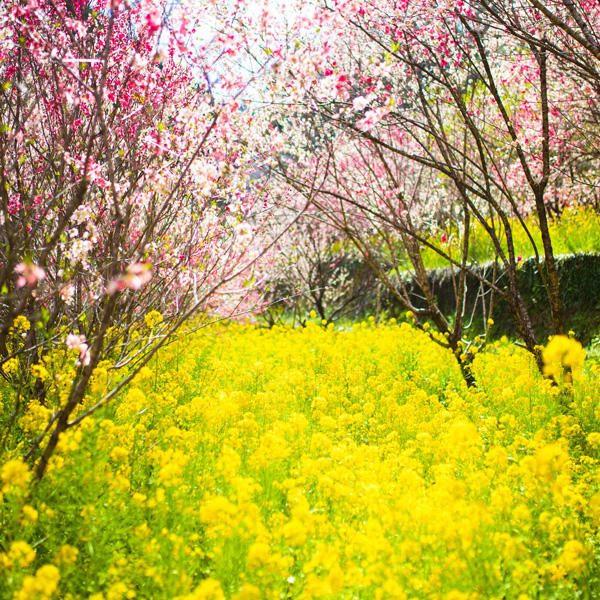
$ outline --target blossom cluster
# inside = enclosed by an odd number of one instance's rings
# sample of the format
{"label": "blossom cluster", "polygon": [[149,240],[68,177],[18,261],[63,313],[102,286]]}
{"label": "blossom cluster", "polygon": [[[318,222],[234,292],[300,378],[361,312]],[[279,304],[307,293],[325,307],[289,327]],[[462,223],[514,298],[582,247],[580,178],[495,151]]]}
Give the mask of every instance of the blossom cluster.
{"label": "blossom cluster", "polygon": [[[597,392],[600,369],[593,356],[585,360],[574,339],[555,339],[544,352],[550,364],[568,367],[579,376],[554,384],[540,375],[530,354],[499,342],[476,354],[472,367],[479,387],[468,389],[452,356],[410,324],[366,322],[338,328],[313,319],[302,329],[218,323],[185,336],[162,350],[154,362],[143,368],[119,399],[62,436],[45,478],[32,490],[30,467],[14,454],[0,458],[0,597],[111,600],[130,598],[175,598],[179,600],[290,598],[430,598],[442,600],[572,598],[598,589],[597,558],[600,523],[600,411]],[[50,417],[44,405],[32,401],[19,423],[19,436],[36,437]],[[83,411],[103,393],[111,372],[103,364],[95,370],[91,388],[79,410]],[[45,363],[56,390],[67,374]],[[151,312],[146,327],[160,325],[160,315]]]}

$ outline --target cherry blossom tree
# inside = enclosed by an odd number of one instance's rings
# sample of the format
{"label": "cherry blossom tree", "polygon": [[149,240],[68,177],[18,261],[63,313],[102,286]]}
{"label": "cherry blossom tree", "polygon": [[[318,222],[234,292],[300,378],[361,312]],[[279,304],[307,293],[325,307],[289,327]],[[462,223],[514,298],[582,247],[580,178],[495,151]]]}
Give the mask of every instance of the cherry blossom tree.
{"label": "cherry blossom tree", "polygon": [[[269,213],[262,197],[253,190],[252,174],[256,169],[246,149],[252,117],[237,100],[254,75],[230,69],[229,64],[245,43],[236,33],[235,9],[215,2],[170,5],[151,0],[131,4],[118,1],[36,0],[26,3],[10,0],[0,7],[0,71],[4,84],[0,92],[0,373],[15,389],[14,411],[4,435],[4,441],[28,402],[40,402],[52,410],[45,432],[30,443],[28,457],[37,461],[37,475],[41,478],[61,434],[110,400],[194,312],[215,309],[223,316],[239,310],[257,296],[252,275],[265,248],[261,233]],[[81,404],[100,363],[110,370],[112,383],[91,406]],[[58,383],[48,364],[63,347],[62,371],[70,373],[72,384]],[[144,314],[158,314],[144,325]]]}
{"label": "cherry blossom tree", "polygon": [[[343,316],[357,316],[365,313],[365,304],[372,299],[375,282],[372,272],[365,264],[356,248],[337,228],[332,226],[318,205],[311,203],[302,214],[302,218],[290,228],[274,247],[275,255],[270,264],[269,275],[263,285],[264,308],[263,317],[270,326],[283,318],[292,318],[293,323],[304,323],[308,314],[313,310],[323,322],[330,323]],[[280,211],[291,213],[283,221],[290,221],[295,211],[288,206],[280,206]],[[288,194],[287,202],[291,201]]]}
{"label": "cherry blossom tree", "polygon": [[[489,3],[389,2],[385,0],[366,3],[360,1],[312,4],[318,34],[302,34],[302,19],[298,20],[294,45],[281,42],[281,63],[270,71],[281,102],[288,98],[291,130],[287,131],[288,145],[296,150],[293,159],[280,159],[278,173],[283,180],[305,196],[311,195],[333,224],[349,236],[406,307],[413,309],[397,282],[389,280],[389,268],[375,262],[376,251],[389,238],[389,247],[402,247],[427,302],[421,314],[431,320],[457,354],[462,354],[464,273],[471,273],[486,289],[506,298],[524,343],[542,365],[536,333],[518,285],[517,271],[523,250],[533,253],[546,290],[555,333],[564,332],[563,309],[549,225],[549,213],[558,196],[569,196],[572,179],[565,176],[565,164],[576,152],[571,124],[578,115],[591,114],[588,102],[577,97],[582,78],[569,77],[560,53],[542,40],[554,39],[554,34],[523,33],[536,12],[545,15],[544,30],[562,28],[534,3]],[[452,323],[437,309],[435,295],[430,291],[419,254],[424,246],[436,252],[456,269],[457,315]],[[492,277],[484,277],[471,258],[469,235],[474,225],[487,232],[496,256]],[[514,228],[522,228],[530,239],[530,249],[515,247]],[[446,240],[453,233],[462,239],[459,254],[451,255]],[[569,13],[568,3],[555,3],[560,14]],[[535,231],[530,230],[525,218],[535,215]]]}
{"label": "cherry blossom tree", "polygon": [[[598,68],[600,41],[600,7],[597,2],[559,0],[541,3],[536,0],[526,0],[517,5],[502,1],[481,3],[484,10],[482,17],[487,27],[496,29],[504,36],[516,38],[546,54],[560,76],[562,88],[552,109],[555,115],[564,125],[560,133],[555,139],[555,151],[558,158],[554,172],[555,177],[550,179],[549,192],[562,199],[563,203],[584,202],[598,206],[598,174],[597,163],[598,115],[596,107],[598,99],[600,75]],[[556,203],[553,208],[558,212],[561,206]]]}

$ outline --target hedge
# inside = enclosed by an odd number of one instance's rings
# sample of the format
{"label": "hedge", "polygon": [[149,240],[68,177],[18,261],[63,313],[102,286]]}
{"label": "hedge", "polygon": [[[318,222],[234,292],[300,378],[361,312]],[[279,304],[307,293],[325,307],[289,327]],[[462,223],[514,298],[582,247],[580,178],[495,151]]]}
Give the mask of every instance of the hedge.
{"label": "hedge", "polygon": [[[565,322],[567,329],[572,329],[580,340],[586,345],[600,330],[600,253],[579,253],[556,257],[560,285],[565,311]],[[552,332],[550,312],[545,289],[534,259],[530,258],[520,263],[517,274],[519,288],[529,309],[536,332],[542,341]],[[451,267],[429,270],[429,282],[441,312],[451,317],[457,309]],[[465,314],[469,320],[472,313],[474,317],[474,328],[482,330],[483,318],[480,281],[473,275],[468,273],[466,283]],[[506,301],[496,295],[495,305],[493,313],[494,325],[492,332],[494,336],[504,335],[515,336],[516,330]],[[427,306],[414,277],[409,272],[402,278],[416,307]],[[404,310],[388,290],[382,293],[381,307],[394,315]],[[493,263],[471,267],[490,280],[493,272]],[[502,268],[498,265],[499,283],[503,283],[504,276]]]}

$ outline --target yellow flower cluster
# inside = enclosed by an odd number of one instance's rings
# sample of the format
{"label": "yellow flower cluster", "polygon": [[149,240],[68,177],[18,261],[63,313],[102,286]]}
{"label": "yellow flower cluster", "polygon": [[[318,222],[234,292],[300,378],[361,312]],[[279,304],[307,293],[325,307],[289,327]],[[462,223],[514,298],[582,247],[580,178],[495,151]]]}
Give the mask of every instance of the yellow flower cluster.
{"label": "yellow flower cluster", "polygon": [[[191,600],[336,599],[475,600],[592,597],[599,583],[595,562],[600,528],[600,408],[596,369],[588,367],[575,340],[554,338],[544,353],[545,360],[573,374],[568,411],[551,382],[540,376],[531,355],[505,344],[478,352],[471,367],[478,387],[467,389],[454,356],[409,324],[363,322],[344,329],[312,322],[300,330],[282,327],[267,330],[248,325],[215,325],[183,338],[162,351],[113,404],[62,437],[48,473],[31,498],[11,494],[12,510],[18,509],[12,534],[0,532],[0,597],[22,599],[121,600],[131,598]],[[12,459],[0,468],[4,493],[27,488],[31,474],[24,463]],[[106,370],[98,373],[98,389],[90,391],[90,401],[105,391]]]}
{"label": "yellow flower cluster", "polygon": [[6,492],[16,489],[24,490],[29,482],[31,474],[27,465],[20,459],[13,459],[8,461],[0,467],[0,481],[2,485],[1,491]]}
{"label": "yellow flower cluster", "polygon": [[29,331],[31,328],[31,324],[26,316],[20,315],[13,320],[13,327],[12,331],[17,331],[15,332],[21,331],[21,332],[25,331]]}
{"label": "yellow flower cluster", "polygon": [[22,567],[27,567],[35,560],[36,553],[26,541],[13,541],[10,546],[8,552],[0,554],[0,562],[5,568]]}
{"label": "yellow flower cluster", "polygon": [[36,364],[32,366],[31,371],[32,376],[44,382],[49,376],[49,372],[43,364]]}
{"label": "yellow flower cluster", "polygon": [[144,318],[145,325],[151,330],[163,321],[163,317],[161,313],[155,310],[153,310],[146,314]]}
{"label": "yellow flower cluster", "polygon": [[554,377],[558,380],[568,383],[572,383],[574,377],[578,376],[585,360],[585,352],[579,342],[571,337],[559,335],[552,336],[552,337],[542,353],[544,364],[544,371],[546,375]]}
{"label": "yellow flower cluster", "polygon": [[26,576],[24,580],[21,588],[15,596],[15,600],[50,600],[53,596],[58,586],[60,578],[60,574],[56,566],[47,564],[39,568],[33,576]]}

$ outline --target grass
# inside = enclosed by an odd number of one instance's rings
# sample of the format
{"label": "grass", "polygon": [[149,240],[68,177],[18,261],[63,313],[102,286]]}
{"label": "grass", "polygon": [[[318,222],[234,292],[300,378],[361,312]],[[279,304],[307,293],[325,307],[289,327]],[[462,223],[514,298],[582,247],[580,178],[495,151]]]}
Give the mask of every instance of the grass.
{"label": "grass", "polygon": [[[600,220],[594,209],[583,207],[573,207],[565,210],[560,217],[550,221],[550,233],[555,255],[566,255],[581,252],[600,252]],[[471,226],[469,259],[473,264],[493,261],[495,257],[494,248],[487,233],[479,223],[475,223]],[[456,231],[450,230],[446,231],[439,230],[433,242],[456,259],[460,261],[462,240]],[[512,229],[515,251],[523,260],[534,256],[534,250],[526,231],[515,221]],[[423,258],[426,268],[448,267],[448,261],[432,250],[424,247]],[[532,215],[525,220],[539,253],[543,257],[543,247],[540,233],[535,219]],[[506,241],[504,236],[500,235],[504,250],[506,250]],[[440,241],[442,234],[446,235],[447,241],[444,245]]]}

